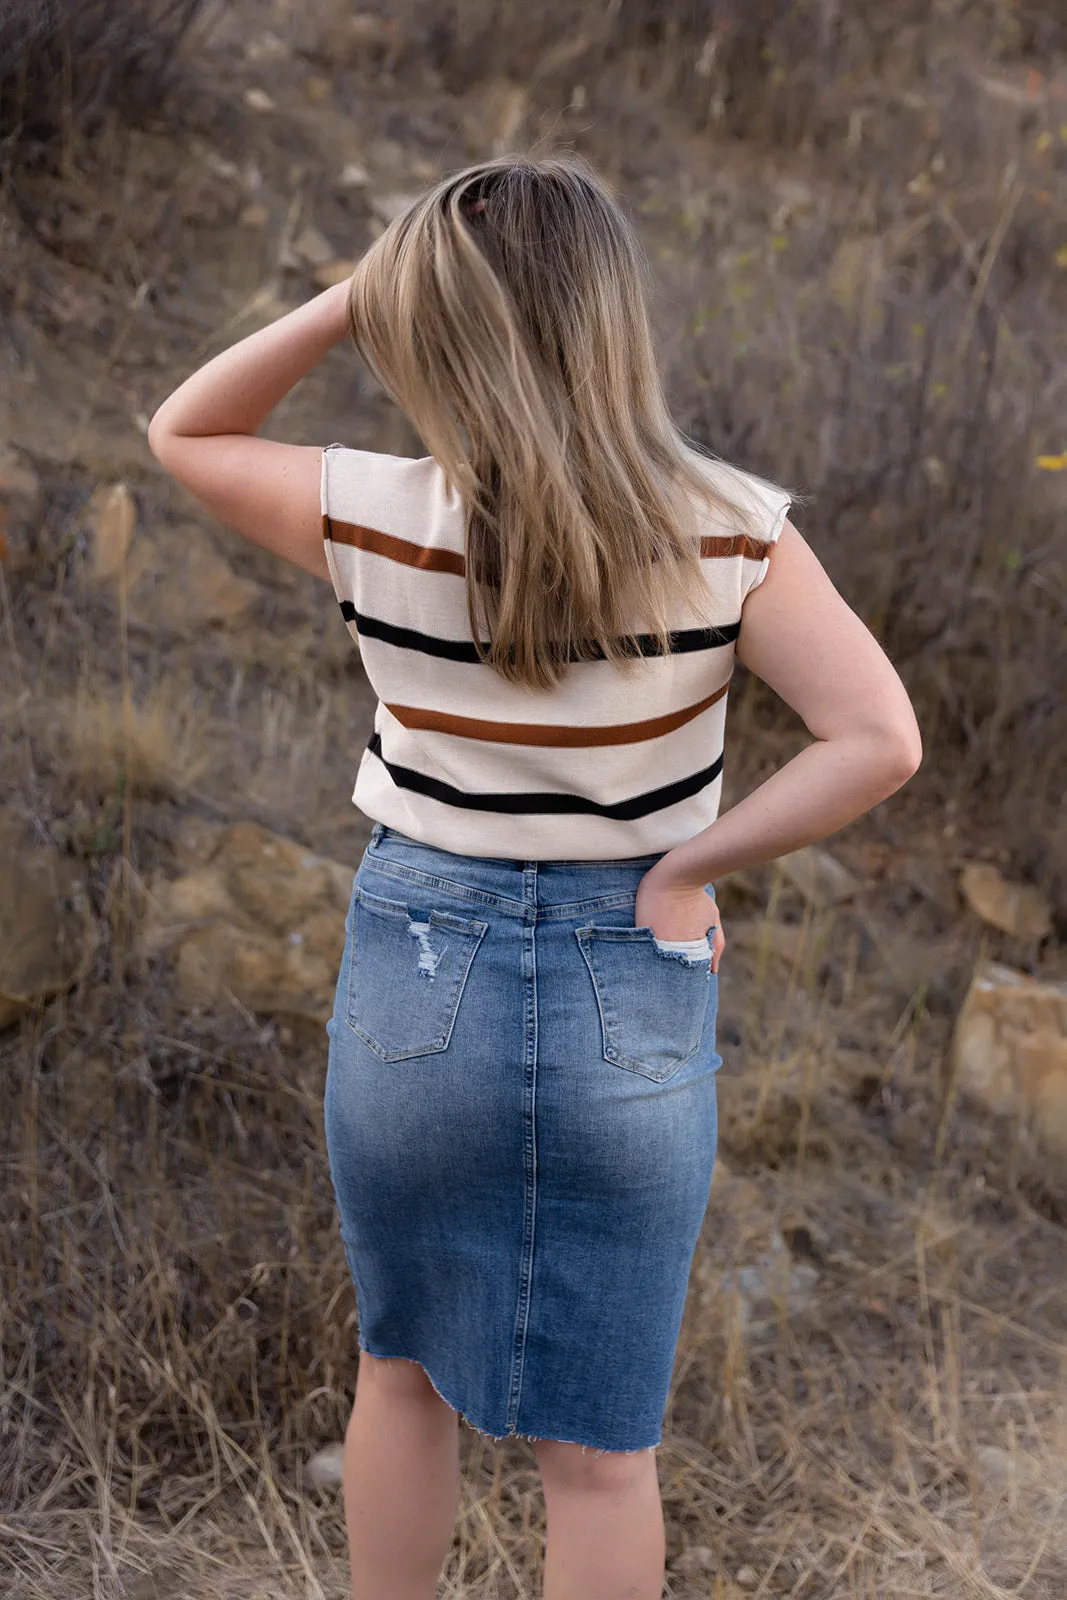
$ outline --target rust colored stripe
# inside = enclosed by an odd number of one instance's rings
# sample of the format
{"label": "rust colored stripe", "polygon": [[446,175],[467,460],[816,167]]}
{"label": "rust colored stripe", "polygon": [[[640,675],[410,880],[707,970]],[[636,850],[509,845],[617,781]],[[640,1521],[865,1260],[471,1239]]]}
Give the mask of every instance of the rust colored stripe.
{"label": "rust colored stripe", "polygon": [[420,570],[450,573],[461,577],[465,576],[465,560],[463,554],[445,549],[422,547],[372,528],[340,521],[324,516],[324,537],[334,543],[354,547]]}
{"label": "rust colored stripe", "polygon": [[716,691],[693,705],[663,716],[632,723],[586,727],[489,721],[433,710],[387,703],[386,708],[403,726],[411,730],[439,732],[461,737],[499,743],[566,748],[621,745],[651,739],[674,731],[707,710],[726,694],[729,683],[724,683]]}
{"label": "rust colored stripe", "polygon": [[[348,523],[324,516],[324,537],[335,543],[355,547],[418,569],[451,573],[458,576],[465,576],[465,558],[460,552],[417,546],[408,541],[362,525]],[[763,560],[770,548],[769,543],[744,535],[728,536],[702,536],[700,547],[700,558],[731,558],[739,555],[748,559]]]}
{"label": "rust colored stripe", "polygon": [[701,538],[700,558],[728,558],[740,555],[748,559],[763,560],[767,555],[771,545],[767,542],[758,540],[746,535],[733,536],[705,536]]}

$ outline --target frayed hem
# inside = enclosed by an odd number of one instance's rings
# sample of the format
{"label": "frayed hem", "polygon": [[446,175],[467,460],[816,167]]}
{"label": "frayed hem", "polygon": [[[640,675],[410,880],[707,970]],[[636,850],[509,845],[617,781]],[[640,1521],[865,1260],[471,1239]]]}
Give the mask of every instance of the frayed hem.
{"label": "frayed hem", "polygon": [[359,1350],[379,1360],[407,1360],[421,1369],[437,1395],[470,1428],[484,1438],[498,1444],[510,1439],[520,1439],[532,1445],[541,1441],[577,1445],[584,1453],[589,1452],[599,1457],[608,1454],[638,1454],[657,1449],[661,1441],[637,1447],[623,1448],[595,1446],[586,1441],[547,1434],[525,1434],[513,1429],[503,1434],[496,1434],[474,1421],[469,1413],[443,1392],[434,1376],[418,1358],[373,1350],[360,1339],[358,1345]]}

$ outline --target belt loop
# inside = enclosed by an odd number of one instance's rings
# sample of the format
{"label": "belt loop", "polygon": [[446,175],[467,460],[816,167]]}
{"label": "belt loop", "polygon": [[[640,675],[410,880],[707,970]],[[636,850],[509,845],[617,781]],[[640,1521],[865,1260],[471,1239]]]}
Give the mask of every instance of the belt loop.
{"label": "belt loop", "polygon": [[369,848],[374,849],[378,846],[386,831],[385,825],[380,822],[376,822],[372,828],[369,841]]}

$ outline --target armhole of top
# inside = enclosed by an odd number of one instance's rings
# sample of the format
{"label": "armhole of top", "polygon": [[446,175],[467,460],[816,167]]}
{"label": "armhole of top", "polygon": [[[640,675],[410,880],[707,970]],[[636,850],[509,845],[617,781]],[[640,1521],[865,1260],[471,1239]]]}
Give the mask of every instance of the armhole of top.
{"label": "armhole of top", "polygon": [[329,455],[331,451],[344,448],[338,444],[332,444],[323,448],[321,471],[321,504],[322,526],[325,555],[332,584],[338,601],[351,600],[353,597],[345,593],[336,560],[333,542],[330,533]]}
{"label": "armhole of top", "polygon": [[768,548],[759,565],[752,579],[744,589],[742,595],[742,603],[763,581],[769,569],[771,555],[780,535],[791,506],[791,497],[783,495],[779,497],[779,502],[773,510],[773,519],[769,527],[763,532],[762,537]]}

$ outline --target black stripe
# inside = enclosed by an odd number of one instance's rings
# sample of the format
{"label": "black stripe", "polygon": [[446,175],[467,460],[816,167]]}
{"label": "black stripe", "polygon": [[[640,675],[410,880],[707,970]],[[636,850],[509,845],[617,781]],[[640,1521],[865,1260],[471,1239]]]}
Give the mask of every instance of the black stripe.
{"label": "black stripe", "polygon": [[[449,640],[426,634],[358,612],[352,602],[344,599],[341,603],[342,615],[347,623],[354,623],[359,634],[400,648],[413,650],[440,658],[468,664],[479,664],[480,659],[473,641]],[[682,654],[720,647],[735,641],[739,634],[740,622],[719,627],[700,628],[672,631],[669,636],[669,654]],[[657,656],[661,653],[655,636],[650,634],[632,636],[628,653],[645,657]],[[604,659],[603,651],[599,650],[591,659]],[[575,661],[586,659],[575,653],[571,659]]]}
{"label": "black stripe", "polygon": [[409,768],[392,763],[383,756],[380,735],[375,731],[366,748],[381,761],[396,785],[449,805],[467,809],[518,814],[589,814],[622,821],[636,820],[693,796],[719,776],[723,765],[722,754],[708,767],[668,785],[612,804],[601,804],[582,796],[553,793],[478,793],[466,792]]}
{"label": "black stripe", "polygon": [[358,612],[350,601],[341,601],[341,610],[346,622],[355,624],[358,633],[364,637],[377,639],[398,648],[418,651],[433,656],[467,664],[478,664],[480,659],[473,641],[450,640],[436,637],[390,623]]}

